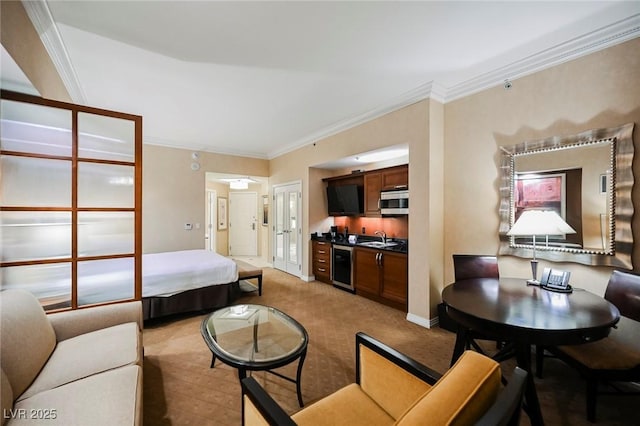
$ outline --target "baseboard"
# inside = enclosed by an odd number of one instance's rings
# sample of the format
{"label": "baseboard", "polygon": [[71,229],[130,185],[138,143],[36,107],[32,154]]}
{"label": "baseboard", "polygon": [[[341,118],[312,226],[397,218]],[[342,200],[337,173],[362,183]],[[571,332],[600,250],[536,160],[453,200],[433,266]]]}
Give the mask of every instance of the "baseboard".
{"label": "baseboard", "polygon": [[[437,316],[434,320],[430,320],[426,318],[414,314],[408,313],[406,319],[411,322],[426,328],[431,328],[435,325],[437,325]],[[435,324],[434,322],[435,319]]]}
{"label": "baseboard", "polygon": [[316,281],[315,280],[315,276],[313,275],[308,275],[310,276],[305,275],[301,275],[300,278],[302,280],[306,282]]}

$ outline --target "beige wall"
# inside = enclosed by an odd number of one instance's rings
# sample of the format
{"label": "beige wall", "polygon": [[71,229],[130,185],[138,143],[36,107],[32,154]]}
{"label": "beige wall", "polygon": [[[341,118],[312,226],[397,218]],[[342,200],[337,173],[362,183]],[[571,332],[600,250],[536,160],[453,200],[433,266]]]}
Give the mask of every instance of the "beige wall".
{"label": "beige wall", "polygon": [[[196,171],[191,170],[192,151],[144,144],[143,157],[143,252],[148,253],[176,250],[205,248],[206,200],[206,172],[214,172],[261,176],[269,176],[269,164],[267,160],[200,152],[200,169]],[[200,229],[184,230],[184,223],[201,224]],[[222,231],[218,240],[218,247],[224,248],[226,239]]]}
{"label": "beige wall", "polygon": [[[545,138],[554,135],[568,135],[595,128],[612,127],[631,122],[636,122],[634,137],[636,147],[640,138],[640,85],[636,84],[640,75],[640,38],[613,47],[514,81],[511,91],[498,87],[445,104],[445,212],[444,227],[447,237],[445,241],[445,283],[453,280],[451,257],[452,253],[498,253],[498,182],[499,146],[515,145],[526,140]],[[572,271],[571,283],[602,295],[612,269],[603,267],[590,267],[572,263],[552,265]],[[528,260],[506,256],[499,259],[500,273],[505,276],[528,276],[530,272]],[[640,241],[640,215],[636,212],[633,223],[635,241]],[[639,199],[640,186],[636,183],[633,192],[634,201]],[[636,267],[640,267],[640,254],[635,252],[632,259]],[[640,175],[640,163],[635,161],[634,171],[636,178]],[[541,260],[539,268],[550,266],[550,262]]]}

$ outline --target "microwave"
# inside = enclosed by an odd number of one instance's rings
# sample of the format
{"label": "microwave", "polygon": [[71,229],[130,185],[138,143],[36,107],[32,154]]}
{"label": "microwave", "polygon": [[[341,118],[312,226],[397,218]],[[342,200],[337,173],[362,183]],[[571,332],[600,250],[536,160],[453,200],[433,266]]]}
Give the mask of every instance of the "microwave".
{"label": "microwave", "polygon": [[380,211],[382,215],[406,215],[409,211],[409,190],[405,188],[403,189],[397,189],[385,190],[381,192],[379,204],[380,204]]}

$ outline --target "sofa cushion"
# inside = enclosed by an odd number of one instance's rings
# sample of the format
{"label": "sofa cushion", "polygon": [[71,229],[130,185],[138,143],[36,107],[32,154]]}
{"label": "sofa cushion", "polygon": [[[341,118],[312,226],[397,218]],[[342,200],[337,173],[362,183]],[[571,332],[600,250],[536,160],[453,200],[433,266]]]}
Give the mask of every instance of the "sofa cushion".
{"label": "sofa cushion", "polygon": [[393,425],[394,419],[363,392],[361,388],[356,384],[350,384],[343,388],[294,414],[292,418],[298,425],[327,426],[351,426],[356,424],[369,425]]}
{"label": "sofa cushion", "polygon": [[40,371],[53,351],[56,344],[56,337],[53,329],[47,318],[45,313],[38,300],[33,294],[23,290],[5,290],[0,293],[0,334],[2,338],[2,349],[0,353],[1,365],[12,388],[14,396],[21,395],[33,381]]}
{"label": "sofa cushion", "polygon": [[[41,424],[58,424],[68,426],[91,426],[133,425],[140,424],[140,410],[137,404],[141,403],[142,367],[135,365],[115,369],[42,392],[16,403],[14,408],[14,412],[21,410],[29,414],[55,416],[55,419],[42,419]],[[33,423],[33,418],[24,420],[17,417],[8,421],[7,426],[19,425],[23,423]]]}
{"label": "sofa cushion", "polygon": [[84,334],[59,342],[49,360],[33,383],[17,400],[23,400],[43,391],[57,387],[99,373],[132,364],[141,364],[141,348],[140,335],[137,323],[131,322]]}
{"label": "sofa cushion", "polygon": [[0,397],[1,401],[0,408],[3,414],[1,424],[5,424],[6,420],[6,413],[10,412],[13,407],[13,393],[10,384],[6,375],[4,371],[0,369],[0,378],[1,382],[0,393]]}
{"label": "sofa cushion", "polygon": [[401,416],[415,401],[429,390],[431,386],[406,370],[391,362],[379,354],[363,345],[360,345],[360,385],[363,391],[395,419]]}
{"label": "sofa cushion", "polygon": [[426,418],[430,424],[439,425],[465,425],[474,424],[490,407],[495,401],[501,385],[501,371],[498,363],[487,357],[472,351],[466,351],[459,359],[453,367],[449,369],[441,379],[400,418],[396,424],[400,426],[408,426],[424,424]]}

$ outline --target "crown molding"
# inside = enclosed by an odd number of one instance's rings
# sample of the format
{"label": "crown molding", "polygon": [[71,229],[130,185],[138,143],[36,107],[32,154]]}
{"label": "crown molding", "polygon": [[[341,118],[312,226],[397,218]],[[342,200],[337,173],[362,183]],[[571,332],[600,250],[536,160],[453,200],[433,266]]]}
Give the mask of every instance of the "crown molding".
{"label": "crown molding", "polygon": [[425,99],[430,98],[444,103],[445,88],[433,80],[407,92],[399,96],[385,105],[337,122],[292,143],[278,150],[269,153],[268,159],[271,159],[295,150],[303,146],[313,143],[357,126],[392,112]]}
{"label": "crown molding", "polygon": [[49,8],[45,0],[31,0],[22,2],[26,12],[31,21],[61,78],[73,102],[79,104],[87,104],[86,96],[82,88],[58,29],[54,21]]}
{"label": "crown molding", "polygon": [[260,159],[268,160],[269,158],[263,154],[249,151],[237,150],[227,150],[213,149],[210,147],[204,147],[196,143],[184,142],[179,143],[172,140],[154,137],[152,136],[143,136],[143,143],[146,145],[150,145],[168,148],[185,150],[202,152],[206,152],[214,154]]}
{"label": "crown molding", "polygon": [[608,26],[565,42],[479,76],[452,87],[446,91],[445,103],[503,84],[505,79],[513,80],[579,58],[640,36],[640,13]]}

